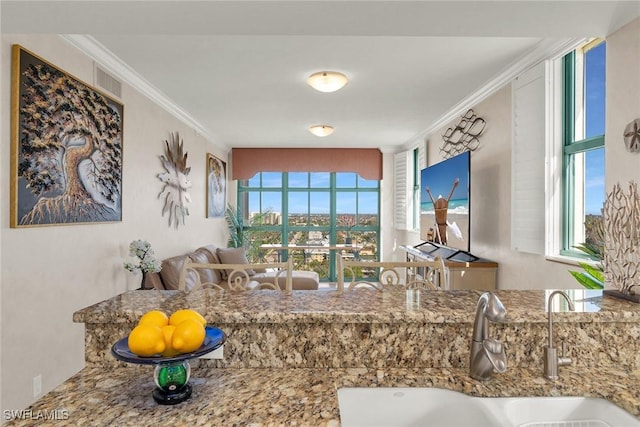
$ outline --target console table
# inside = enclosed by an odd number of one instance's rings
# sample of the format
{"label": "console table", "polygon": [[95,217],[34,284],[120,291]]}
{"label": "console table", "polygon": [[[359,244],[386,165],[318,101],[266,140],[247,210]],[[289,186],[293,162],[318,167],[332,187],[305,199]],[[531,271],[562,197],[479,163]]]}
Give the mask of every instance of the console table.
{"label": "console table", "polygon": [[[480,290],[495,290],[497,287],[496,276],[498,265],[496,262],[474,257],[474,261],[462,261],[443,257],[445,265],[449,271],[449,290],[469,289]],[[399,248],[406,252],[406,261],[432,260],[436,257],[415,247],[403,245]]]}

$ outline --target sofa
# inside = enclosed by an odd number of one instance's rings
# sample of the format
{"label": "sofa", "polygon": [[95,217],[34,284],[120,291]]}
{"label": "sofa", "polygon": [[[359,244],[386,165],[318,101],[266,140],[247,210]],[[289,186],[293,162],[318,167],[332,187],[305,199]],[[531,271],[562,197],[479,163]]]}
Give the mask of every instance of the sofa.
{"label": "sofa", "polygon": [[[162,267],[159,273],[146,273],[144,289],[175,290],[179,289],[180,277],[184,264],[188,260],[193,263],[202,264],[249,264],[243,248],[219,248],[214,245],[206,245],[191,252],[162,260]],[[223,288],[228,288],[225,270],[211,269],[198,269],[199,279],[192,274],[187,274],[185,278],[185,290],[189,291],[195,287],[198,282],[205,283],[213,283]],[[300,270],[292,270],[292,290],[317,290],[319,286],[319,276],[316,272]],[[274,279],[274,272],[263,270],[246,269],[252,282],[263,283],[271,283]],[[284,276],[280,285],[284,289]]]}

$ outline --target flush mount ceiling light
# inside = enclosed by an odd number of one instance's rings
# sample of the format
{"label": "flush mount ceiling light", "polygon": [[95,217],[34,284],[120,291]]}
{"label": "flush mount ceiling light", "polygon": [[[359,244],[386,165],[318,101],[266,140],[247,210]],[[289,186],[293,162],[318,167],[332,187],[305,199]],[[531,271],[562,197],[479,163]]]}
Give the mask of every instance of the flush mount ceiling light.
{"label": "flush mount ceiling light", "polygon": [[314,125],[309,128],[310,132],[315,135],[319,137],[324,137],[329,135],[333,133],[334,129],[334,127],[327,125]]}
{"label": "flush mount ceiling light", "polygon": [[323,92],[333,92],[339,90],[347,84],[348,80],[344,74],[333,71],[323,71],[312,74],[307,80],[307,83],[316,90]]}

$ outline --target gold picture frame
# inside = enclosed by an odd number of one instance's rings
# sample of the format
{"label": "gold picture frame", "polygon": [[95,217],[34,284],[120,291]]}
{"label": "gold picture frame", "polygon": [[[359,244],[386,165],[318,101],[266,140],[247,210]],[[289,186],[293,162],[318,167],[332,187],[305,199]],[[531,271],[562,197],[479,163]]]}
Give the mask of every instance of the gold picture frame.
{"label": "gold picture frame", "polygon": [[122,221],[123,104],[80,80],[19,45],[12,45],[11,129],[11,201],[10,224],[11,228],[57,225],[115,222]]}

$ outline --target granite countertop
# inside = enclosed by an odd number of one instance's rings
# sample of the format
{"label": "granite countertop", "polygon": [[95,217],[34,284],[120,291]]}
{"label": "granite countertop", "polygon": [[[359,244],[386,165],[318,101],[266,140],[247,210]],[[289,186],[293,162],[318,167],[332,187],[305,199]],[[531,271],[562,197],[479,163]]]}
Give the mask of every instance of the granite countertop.
{"label": "granite countertop", "polygon": [[[545,304],[550,291],[495,291],[508,310],[507,328],[494,328],[509,349],[509,370],[484,383],[471,379],[468,374],[468,337],[481,291],[421,291],[418,298],[400,289],[382,293],[366,289],[350,291],[295,291],[290,294],[274,291],[231,293],[202,289],[189,293],[177,291],[130,291],[76,312],[72,320],[86,323],[87,367],[30,406],[30,419],[11,422],[7,425],[58,425],[63,417],[68,425],[103,426],[105,422],[121,426],[142,426],[162,424],[170,416],[172,425],[243,426],[340,426],[337,392],[340,387],[438,387],[485,397],[533,396],[588,396],[605,398],[640,418],[640,366],[634,341],[640,316],[640,305],[586,290],[568,290],[577,310],[569,313],[563,304],[557,303],[558,336],[568,338],[576,362],[560,369],[560,379],[554,382],[543,378],[541,349],[546,335],[547,310]],[[224,361],[229,365],[211,366],[212,360],[192,360],[192,398],[175,406],[158,405],[151,396],[154,385],[151,365],[109,364],[112,358],[108,353],[109,346],[147,310],[160,309],[168,313],[181,308],[192,308],[203,314],[210,324],[223,324],[229,333]],[[282,356],[298,355],[302,362],[284,363]],[[59,417],[48,424],[41,418],[53,415]],[[446,349],[452,354],[444,358],[438,351]]]}
{"label": "granite countertop", "polygon": [[[277,291],[262,291],[243,293],[224,292],[211,289],[201,289],[188,293],[177,291],[130,291],[78,311],[72,316],[75,323],[135,323],[143,313],[152,309],[160,309],[169,313],[180,308],[192,308],[203,314],[209,323],[287,323],[292,321],[305,323],[328,322],[339,323],[362,322],[390,322],[473,323],[477,301],[482,292],[469,290],[453,291],[420,291],[418,299],[409,301],[404,290],[380,292],[368,289],[357,289],[340,293],[336,290],[318,291],[294,291],[289,294]],[[576,304],[576,312],[568,312],[564,305],[554,308],[555,313],[561,312],[562,322],[640,322],[640,305],[625,300],[602,295],[602,291],[588,291],[580,289],[567,291]],[[546,299],[551,290],[499,290],[494,292],[502,301],[508,312],[507,323],[542,322],[547,321]]]}
{"label": "granite countertop", "polygon": [[151,366],[131,365],[118,368],[86,368],[31,405],[20,420],[9,421],[6,426],[57,426],[61,425],[104,426],[105,424],[134,427],[164,425],[169,418],[171,426],[287,426],[336,427],[340,425],[336,390],[342,387],[433,387],[449,389],[483,397],[514,396],[589,396],[606,398],[638,417],[640,413],[640,390],[637,386],[640,379],[640,373],[603,369],[585,371],[572,366],[560,368],[560,379],[554,382],[543,378],[540,370],[509,370],[486,382],[480,382],[470,378],[466,370],[447,368],[410,369],[406,368],[372,369],[365,368],[227,369],[198,367],[195,360],[190,382],[193,387],[193,395],[185,402],[172,406],[157,405],[150,394],[154,387]]}

